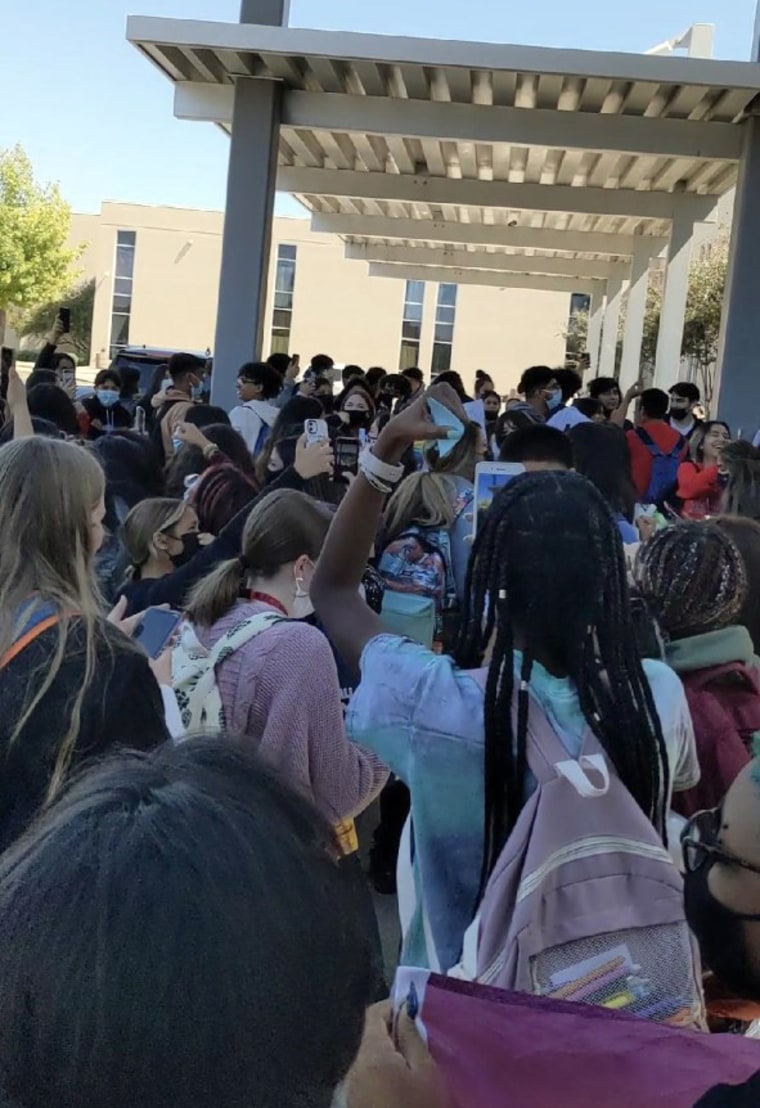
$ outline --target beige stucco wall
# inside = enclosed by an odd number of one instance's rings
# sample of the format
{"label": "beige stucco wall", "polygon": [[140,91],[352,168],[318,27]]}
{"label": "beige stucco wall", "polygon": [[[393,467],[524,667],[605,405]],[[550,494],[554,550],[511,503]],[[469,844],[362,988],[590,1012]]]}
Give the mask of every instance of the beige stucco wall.
{"label": "beige stucco wall", "polygon": [[[81,264],[97,281],[92,350],[98,364],[108,365],[116,240],[118,229],[137,232],[130,343],[198,350],[213,349],[223,226],[223,213],[105,202],[99,215],[74,217],[71,240],[90,243]],[[338,363],[379,364],[393,371],[398,367],[405,281],[370,277],[366,263],[344,259],[343,243],[336,237],[312,233],[307,219],[276,218],[274,224],[266,334],[270,333],[278,243],[288,243],[298,247],[290,349],[301,354],[304,363],[316,352],[328,352]],[[560,364],[564,356],[563,332],[568,316],[570,295],[463,285],[459,288],[452,363],[470,385],[478,368],[488,369],[502,392],[514,387],[524,367],[537,363]],[[430,371],[437,285],[427,284],[419,365],[426,373]]]}

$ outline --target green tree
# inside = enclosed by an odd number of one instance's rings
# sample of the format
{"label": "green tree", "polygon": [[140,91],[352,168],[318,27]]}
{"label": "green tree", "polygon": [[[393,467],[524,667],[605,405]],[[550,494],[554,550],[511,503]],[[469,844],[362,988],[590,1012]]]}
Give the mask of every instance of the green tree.
{"label": "green tree", "polygon": [[70,337],[80,364],[88,364],[90,360],[90,349],[96,282],[94,278],[79,285],[55,300],[38,306],[20,317],[17,328],[24,339],[24,346],[42,345],[55,322],[61,304],[68,306],[71,313]]}
{"label": "green tree", "polygon": [[6,316],[10,308],[25,309],[54,298],[71,285],[74,275],[70,269],[80,252],[67,246],[72,212],[61,196],[57,184],[42,185],[35,181],[32,164],[20,145],[11,150],[0,150],[0,342],[4,336]]}

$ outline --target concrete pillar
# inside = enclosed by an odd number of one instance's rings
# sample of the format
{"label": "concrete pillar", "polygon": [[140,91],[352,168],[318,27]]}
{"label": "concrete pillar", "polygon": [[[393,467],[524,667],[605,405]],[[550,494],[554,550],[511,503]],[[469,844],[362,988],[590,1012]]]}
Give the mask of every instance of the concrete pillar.
{"label": "concrete pillar", "polygon": [[688,206],[676,202],[671,230],[656,356],[656,361],[654,382],[655,386],[667,391],[680,379],[681,355],[688,290],[694,222],[693,214]]}
{"label": "concrete pillar", "polygon": [[751,439],[760,426],[760,267],[757,262],[760,251],[760,207],[757,202],[760,186],[760,116],[754,114],[744,124],[744,142],[738,177],[723,314],[723,325],[716,381],[717,408],[719,417],[729,422],[733,435]]}
{"label": "concrete pillar", "polygon": [[608,279],[607,288],[607,302],[604,314],[600,355],[597,376],[608,377],[615,377],[616,358],[623,289],[623,281],[621,276],[614,276]]}
{"label": "concrete pillar", "polygon": [[619,382],[622,393],[639,380],[641,366],[641,352],[643,340],[652,246],[642,237],[637,240],[631,264],[631,273],[627,304],[620,377]]}
{"label": "concrete pillar", "polygon": [[[263,353],[272,227],[277,168],[282,87],[279,82],[240,78],[236,82],[230,151],[214,359],[212,398],[214,403],[230,409],[236,402],[235,382],[239,367],[246,361],[261,357]],[[286,26],[289,13],[289,0],[241,0],[240,22]]]}
{"label": "concrete pillar", "polygon": [[586,374],[586,383],[597,376],[605,303],[606,284],[600,281],[596,283],[590,301],[587,340],[587,353],[589,357],[589,368]]}

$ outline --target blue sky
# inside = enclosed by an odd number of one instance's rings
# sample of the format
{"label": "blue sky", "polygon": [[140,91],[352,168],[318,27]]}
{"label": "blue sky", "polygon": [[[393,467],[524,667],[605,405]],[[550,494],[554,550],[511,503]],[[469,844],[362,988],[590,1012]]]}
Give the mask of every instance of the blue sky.
{"label": "blue sky", "polygon": [[[192,19],[237,20],[240,0],[78,0],[64,5],[57,0],[4,0],[2,16],[3,58],[0,67],[0,149],[22,142],[42,180],[59,180],[64,195],[76,211],[96,211],[104,199],[201,208],[222,208],[225,194],[227,139],[212,126],[174,121],[170,83],[125,42],[125,24],[128,13]],[[561,0],[415,0],[292,0],[290,24],[306,27],[581,48],[641,52],[697,22],[717,23],[717,57],[743,59],[749,57],[756,0],[585,0],[580,4]],[[298,211],[293,201],[280,201],[278,211]]]}

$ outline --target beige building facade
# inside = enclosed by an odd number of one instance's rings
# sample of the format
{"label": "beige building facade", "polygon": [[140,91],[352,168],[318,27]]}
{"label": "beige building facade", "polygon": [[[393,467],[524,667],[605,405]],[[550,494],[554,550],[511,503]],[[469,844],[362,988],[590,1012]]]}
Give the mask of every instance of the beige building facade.
{"label": "beige building facade", "polygon": [[[434,367],[456,369],[470,386],[477,368],[487,369],[503,393],[515,386],[523,369],[533,364],[562,364],[571,299],[568,293],[467,285],[450,286],[370,276],[366,262],[346,259],[340,238],[311,231],[308,219],[276,218],[274,223],[264,356],[278,348],[300,353],[304,365],[314,353],[329,353],[338,364],[382,365],[390,371],[416,363],[428,376]],[[73,216],[71,241],[86,246],[81,261],[84,276],[97,281],[91,346],[93,366],[107,366],[115,348],[122,343],[198,351],[213,350],[222,244],[223,213],[105,202],[99,214]]]}

